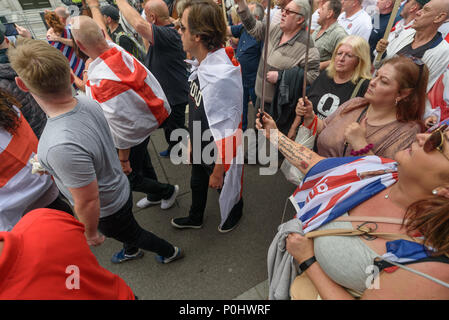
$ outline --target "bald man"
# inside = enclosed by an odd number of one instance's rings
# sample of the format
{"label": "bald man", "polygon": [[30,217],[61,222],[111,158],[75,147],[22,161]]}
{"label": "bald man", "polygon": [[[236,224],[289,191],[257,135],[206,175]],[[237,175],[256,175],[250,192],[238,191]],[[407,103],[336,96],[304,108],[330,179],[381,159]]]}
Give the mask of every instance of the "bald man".
{"label": "bald man", "polygon": [[[172,112],[170,116],[163,125],[165,136],[168,146],[167,150],[161,152],[160,155],[164,157],[168,157],[172,148],[179,142],[177,141],[171,141],[170,136],[173,130],[180,128],[185,128],[185,112],[188,101],[188,93],[189,91],[187,67],[185,63],[186,54],[183,50],[181,38],[171,21],[169,14],[169,10],[166,4],[163,0],[150,0],[145,4],[144,11],[146,16],[146,20],[125,0],[117,0],[116,2],[119,9],[125,18],[140,35],[149,42],[150,46],[145,60],[145,65],[154,75],[161,85],[172,108]],[[144,207],[149,204],[143,201],[136,204],[140,207]]]}
{"label": "bald man", "polygon": [[67,25],[68,23],[68,19],[70,16],[70,14],[66,7],[56,7],[54,11],[58,17],[62,24]]}
{"label": "bald man", "polygon": [[408,55],[421,59],[425,62],[429,70],[428,91],[438,78],[446,69],[446,67],[449,63],[449,44],[443,38],[438,29],[449,17],[449,0],[432,0],[425,4],[422,9],[417,12],[415,19],[410,29],[405,30],[389,43],[383,39],[379,41],[376,48],[377,52],[386,50],[385,60],[397,54]]}
{"label": "bald man", "polygon": [[[145,201],[151,204],[160,204],[161,209],[169,209],[175,202],[180,187],[158,182],[147,148],[151,132],[158,128],[166,119],[170,112],[170,107],[161,87],[153,75],[132,55],[116,44],[106,41],[104,31],[90,18],[86,16],[72,17],[73,23],[80,27],[73,29],[73,37],[79,48],[93,60],[88,67],[86,90],[86,95],[91,97],[99,103],[107,120],[123,171],[128,177],[132,191],[142,192],[146,194]],[[180,251],[167,243],[160,247],[161,241],[157,240],[153,241],[152,236],[138,241],[128,238],[124,239],[124,249],[112,257],[112,262],[120,262],[141,256],[138,248],[159,252],[162,247],[166,247],[165,254],[160,255],[160,262],[167,263],[180,257]],[[117,239],[122,232],[118,226],[114,225],[111,230],[105,228],[106,235]],[[151,249],[151,244],[155,242],[156,246]],[[103,224],[100,218],[100,231]],[[141,237],[137,234],[131,237]]]}

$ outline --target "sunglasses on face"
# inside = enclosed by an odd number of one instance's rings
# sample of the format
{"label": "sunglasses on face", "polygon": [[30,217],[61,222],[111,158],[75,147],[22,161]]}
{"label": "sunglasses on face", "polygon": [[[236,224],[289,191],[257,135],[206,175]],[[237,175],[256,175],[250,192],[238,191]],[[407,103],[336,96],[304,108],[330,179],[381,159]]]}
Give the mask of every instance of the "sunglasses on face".
{"label": "sunglasses on face", "polygon": [[430,132],[431,134],[424,144],[423,149],[426,153],[428,153],[436,149],[437,150],[441,153],[449,160],[449,158],[445,153],[444,155],[443,149],[444,139],[449,140],[445,135],[444,133],[448,126],[447,124],[444,124]]}

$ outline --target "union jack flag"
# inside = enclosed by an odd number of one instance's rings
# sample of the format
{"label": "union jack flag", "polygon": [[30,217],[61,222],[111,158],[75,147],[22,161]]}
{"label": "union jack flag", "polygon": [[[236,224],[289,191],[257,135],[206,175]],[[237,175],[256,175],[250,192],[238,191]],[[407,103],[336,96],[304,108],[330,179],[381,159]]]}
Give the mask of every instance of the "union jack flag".
{"label": "union jack flag", "polygon": [[297,211],[297,218],[301,220],[304,233],[314,230],[327,223],[337,218],[359,204],[395,183],[397,180],[397,164],[394,160],[382,158],[375,156],[368,156],[364,157],[328,158],[321,161],[312,168],[305,177],[302,183],[290,198]]}
{"label": "union jack flag", "polygon": [[[397,182],[397,164],[394,160],[373,156],[363,157],[327,158],[316,164],[307,174],[301,184],[290,198],[297,212],[296,216],[302,223],[304,233],[312,231],[337,218],[368,199]],[[402,263],[419,260],[428,256],[429,249],[420,244],[405,240],[388,241],[386,247],[387,253],[382,257],[391,261]]]}

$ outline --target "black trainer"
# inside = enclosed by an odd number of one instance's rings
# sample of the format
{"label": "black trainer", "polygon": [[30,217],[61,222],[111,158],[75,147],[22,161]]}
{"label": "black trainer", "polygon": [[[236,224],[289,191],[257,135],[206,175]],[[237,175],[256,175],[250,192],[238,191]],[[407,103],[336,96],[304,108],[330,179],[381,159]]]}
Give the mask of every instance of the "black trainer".
{"label": "black trainer", "polygon": [[242,216],[243,202],[241,198],[240,200],[234,207],[231,211],[228,217],[221,227],[219,225],[217,230],[221,233],[226,233],[232,231],[238,224]]}
{"label": "black trainer", "polygon": [[182,229],[190,228],[197,229],[202,228],[202,222],[194,222],[188,215],[187,217],[175,218],[171,220],[171,225],[177,228]]}

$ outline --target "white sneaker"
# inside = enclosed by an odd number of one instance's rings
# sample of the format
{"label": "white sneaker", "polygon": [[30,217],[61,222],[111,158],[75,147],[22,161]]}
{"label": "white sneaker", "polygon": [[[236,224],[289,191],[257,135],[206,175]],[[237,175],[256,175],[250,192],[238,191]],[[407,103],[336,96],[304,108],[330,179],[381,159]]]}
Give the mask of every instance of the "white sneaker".
{"label": "white sneaker", "polygon": [[144,197],[136,203],[136,206],[139,208],[145,208],[151,205],[157,204],[161,203],[161,200],[157,201],[150,201],[146,198],[148,197]]}
{"label": "white sneaker", "polygon": [[170,209],[168,208],[172,207],[175,202],[177,196],[179,192],[179,186],[177,185],[174,186],[174,191],[172,195],[169,199],[164,200],[163,198],[161,201],[161,209],[165,210],[166,209]]}

